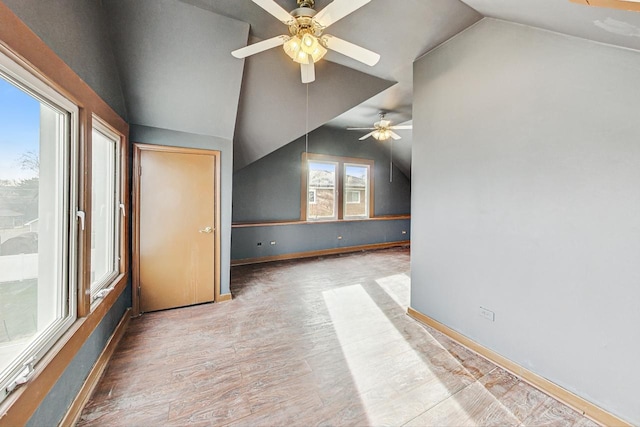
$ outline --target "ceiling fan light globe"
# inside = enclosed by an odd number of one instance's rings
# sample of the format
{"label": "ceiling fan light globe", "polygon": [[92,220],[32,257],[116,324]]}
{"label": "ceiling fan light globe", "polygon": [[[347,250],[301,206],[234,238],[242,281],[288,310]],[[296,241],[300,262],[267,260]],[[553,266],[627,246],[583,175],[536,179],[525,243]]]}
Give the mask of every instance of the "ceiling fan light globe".
{"label": "ceiling fan light globe", "polygon": [[374,131],[372,135],[376,140],[380,141],[384,141],[390,138],[390,136],[391,136],[389,131],[385,129],[380,129],[375,131]]}
{"label": "ceiling fan light globe", "polygon": [[301,49],[308,54],[312,54],[313,52],[319,44],[318,40],[316,37],[311,34],[307,33],[308,34],[304,34],[301,41],[302,41]]}
{"label": "ceiling fan light globe", "polygon": [[300,50],[294,59],[294,61],[300,64],[309,64],[309,55],[305,52],[302,50]]}
{"label": "ceiling fan light globe", "polygon": [[326,55],[327,51],[319,42],[316,47],[312,53],[310,54],[312,57],[314,63],[318,62],[320,60]]}
{"label": "ceiling fan light globe", "polygon": [[283,48],[285,52],[291,59],[295,60],[301,49],[301,40],[296,36],[292,36],[288,41],[284,43]]}

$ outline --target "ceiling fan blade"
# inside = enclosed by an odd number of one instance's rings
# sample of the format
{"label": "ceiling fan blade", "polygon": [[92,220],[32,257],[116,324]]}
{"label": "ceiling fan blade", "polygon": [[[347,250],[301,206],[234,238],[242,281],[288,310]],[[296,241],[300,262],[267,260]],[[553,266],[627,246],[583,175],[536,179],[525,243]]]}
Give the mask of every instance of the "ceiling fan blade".
{"label": "ceiling fan blade", "polygon": [[373,131],[365,135],[358,139],[361,141],[368,138],[368,137],[372,136],[375,131]]}
{"label": "ceiling fan blade", "polygon": [[375,130],[375,128],[374,128],[368,127],[370,128],[347,128],[347,130]]}
{"label": "ceiling fan blade", "polygon": [[313,61],[310,59],[308,64],[300,64],[301,68],[301,75],[302,83],[310,83],[314,81],[315,81],[315,67]]}
{"label": "ceiling fan blade", "polygon": [[389,129],[404,130],[412,129],[412,125],[399,125],[397,126],[393,126],[389,127]]}
{"label": "ceiling fan blade", "polygon": [[254,4],[255,3],[277,19],[286,24],[287,24],[293,20],[293,18],[289,12],[288,12],[273,0],[253,0]]}
{"label": "ceiling fan blade", "polygon": [[316,14],[314,18],[321,25],[326,28],[341,19],[370,2],[372,0],[335,0]]}
{"label": "ceiling fan blade", "polygon": [[235,57],[241,59],[264,51],[275,47],[283,45],[289,38],[289,36],[281,35],[262,41],[253,44],[233,51],[232,54]]}
{"label": "ceiling fan blade", "polygon": [[401,139],[401,137],[399,135],[392,131],[389,131],[389,135],[390,135],[392,139],[397,140]]}
{"label": "ceiling fan blade", "polygon": [[380,55],[376,53],[351,43],[331,35],[325,35],[323,38],[327,48],[359,61],[367,65],[373,66],[379,62]]}

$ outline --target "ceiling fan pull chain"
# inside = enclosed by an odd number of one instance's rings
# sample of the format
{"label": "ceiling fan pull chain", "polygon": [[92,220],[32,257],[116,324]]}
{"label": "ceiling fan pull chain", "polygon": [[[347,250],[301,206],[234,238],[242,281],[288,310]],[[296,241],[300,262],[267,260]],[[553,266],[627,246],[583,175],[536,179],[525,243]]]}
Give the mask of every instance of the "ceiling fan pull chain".
{"label": "ceiling fan pull chain", "polygon": [[390,143],[390,183],[392,183],[393,173],[393,140],[391,140]]}

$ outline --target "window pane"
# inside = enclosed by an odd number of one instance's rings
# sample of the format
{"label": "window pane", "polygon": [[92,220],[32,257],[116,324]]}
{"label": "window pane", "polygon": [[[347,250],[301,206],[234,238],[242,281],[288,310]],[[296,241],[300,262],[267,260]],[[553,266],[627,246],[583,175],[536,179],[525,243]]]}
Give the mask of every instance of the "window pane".
{"label": "window pane", "polygon": [[66,219],[68,194],[65,190],[66,186],[65,157],[68,145],[68,113],[60,111],[37,99],[8,81],[0,74],[0,171],[0,385],[20,367],[20,359],[27,348],[37,342],[70,314],[68,302],[67,265],[68,223]]}
{"label": "window pane", "polygon": [[94,129],[92,135],[92,217],[91,240],[91,288],[92,294],[107,284],[109,280],[115,276],[116,268],[117,217],[116,168],[117,141]]}
{"label": "window pane", "polygon": [[336,198],[336,174],[337,166],[335,163],[310,161],[308,164],[308,192],[309,194],[307,202],[307,219],[312,220],[328,220],[337,218],[337,212],[335,200]]}
{"label": "window pane", "polygon": [[344,189],[344,217],[369,217],[368,209],[369,205],[368,200],[368,185],[369,167],[360,165],[345,164]]}

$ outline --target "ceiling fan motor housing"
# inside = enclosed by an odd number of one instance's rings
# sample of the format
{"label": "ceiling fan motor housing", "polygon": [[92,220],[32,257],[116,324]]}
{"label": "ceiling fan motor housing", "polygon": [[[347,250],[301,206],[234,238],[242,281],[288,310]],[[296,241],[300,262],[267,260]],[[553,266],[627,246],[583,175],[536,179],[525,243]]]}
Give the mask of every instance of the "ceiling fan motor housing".
{"label": "ceiling fan motor housing", "polygon": [[301,38],[304,34],[311,34],[316,37],[320,37],[324,29],[317,21],[313,19],[317,12],[315,10],[308,7],[301,7],[290,12],[294,19],[289,26],[289,31],[292,36],[297,36]]}
{"label": "ceiling fan motor housing", "polygon": [[297,0],[298,7],[301,8],[314,8],[315,2],[315,0]]}

